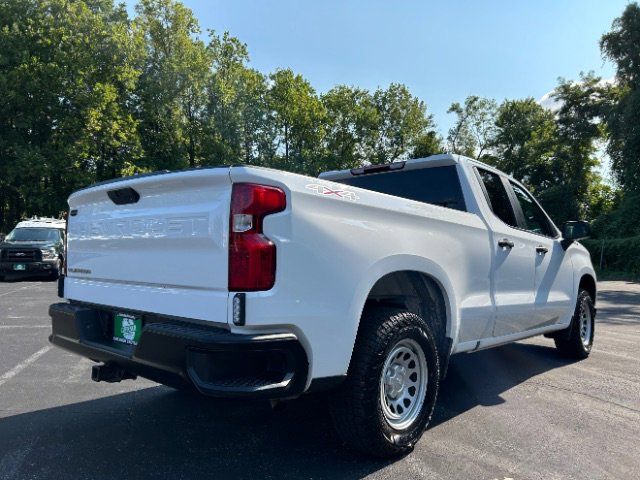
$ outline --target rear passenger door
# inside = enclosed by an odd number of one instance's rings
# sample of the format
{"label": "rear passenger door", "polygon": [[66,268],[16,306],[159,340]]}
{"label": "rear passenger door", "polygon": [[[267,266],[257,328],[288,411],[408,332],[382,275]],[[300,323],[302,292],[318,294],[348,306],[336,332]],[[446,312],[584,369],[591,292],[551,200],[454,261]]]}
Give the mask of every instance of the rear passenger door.
{"label": "rear passenger door", "polygon": [[490,223],[493,249],[492,270],[492,291],[496,310],[493,335],[495,337],[518,333],[531,328],[534,315],[534,288],[535,252],[531,249],[530,236],[527,232],[520,230],[508,182],[503,175],[477,167],[476,171],[487,202],[494,215],[486,220]]}

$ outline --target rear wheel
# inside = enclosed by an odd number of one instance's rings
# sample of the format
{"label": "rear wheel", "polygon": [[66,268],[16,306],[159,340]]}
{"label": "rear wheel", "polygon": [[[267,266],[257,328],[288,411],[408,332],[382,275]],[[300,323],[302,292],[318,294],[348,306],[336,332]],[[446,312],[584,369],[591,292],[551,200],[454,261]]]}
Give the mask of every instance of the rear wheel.
{"label": "rear wheel", "polygon": [[578,296],[576,308],[570,325],[567,331],[559,332],[554,339],[557,348],[561,354],[570,358],[583,359],[588,357],[591,351],[594,339],[595,323],[595,310],[591,296],[586,290],[580,290]]}
{"label": "rear wheel", "polygon": [[383,457],[391,457],[409,452],[420,438],[430,421],[438,394],[440,374],[439,359],[435,339],[431,328],[421,317],[403,310],[388,308],[369,309],[363,316],[347,379],[340,389],[330,399],[331,412],[337,432],[342,440],[350,447],[365,453]]}

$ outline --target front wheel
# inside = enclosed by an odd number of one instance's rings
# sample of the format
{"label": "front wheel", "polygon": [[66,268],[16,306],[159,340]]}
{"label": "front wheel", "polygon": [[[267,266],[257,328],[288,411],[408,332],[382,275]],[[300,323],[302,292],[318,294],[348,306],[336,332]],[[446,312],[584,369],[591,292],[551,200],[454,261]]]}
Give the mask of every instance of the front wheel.
{"label": "front wheel", "polygon": [[595,311],[593,300],[590,295],[586,290],[580,290],[578,295],[576,307],[571,323],[567,330],[557,334],[554,339],[556,347],[562,355],[571,358],[580,359],[584,359],[588,357],[591,351],[593,344],[595,328]]}
{"label": "front wheel", "polygon": [[62,269],[62,262],[59,258],[56,262],[54,269],[52,269],[50,275],[52,279],[57,280],[59,277],[61,273]]}
{"label": "front wheel", "polygon": [[365,453],[381,457],[391,457],[409,452],[420,438],[431,418],[438,394],[440,375],[439,358],[435,339],[430,326],[420,317],[410,312],[389,308],[376,308],[365,311],[354,350],[347,378],[341,388],[330,399],[331,411],[337,433],[347,446]]}

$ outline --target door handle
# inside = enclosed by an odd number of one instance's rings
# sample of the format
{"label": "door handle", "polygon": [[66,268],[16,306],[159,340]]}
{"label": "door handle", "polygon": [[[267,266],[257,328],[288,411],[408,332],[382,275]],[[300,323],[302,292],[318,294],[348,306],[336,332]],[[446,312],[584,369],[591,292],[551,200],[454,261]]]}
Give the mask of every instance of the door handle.
{"label": "door handle", "polygon": [[504,238],[498,241],[498,246],[504,248],[508,248],[510,249],[514,247],[514,242],[507,238]]}
{"label": "door handle", "polygon": [[548,252],[548,248],[541,245],[538,245],[536,248],[536,252],[538,253],[545,254]]}

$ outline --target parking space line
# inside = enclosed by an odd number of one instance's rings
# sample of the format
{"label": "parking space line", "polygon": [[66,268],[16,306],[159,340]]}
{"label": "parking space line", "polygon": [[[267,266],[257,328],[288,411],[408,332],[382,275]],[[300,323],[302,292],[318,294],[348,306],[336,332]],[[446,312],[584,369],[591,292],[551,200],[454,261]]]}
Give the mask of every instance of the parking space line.
{"label": "parking space line", "polygon": [[50,328],[50,325],[0,325],[0,329],[4,329],[23,328],[28,328],[26,329],[33,328]]}
{"label": "parking space line", "polygon": [[23,370],[36,361],[43,355],[49,351],[53,347],[49,346],[45,346],[29,357],[1,376],[0,377],[0,387],[9,380],[14,377],[18,374]]}
{"label": "parking space line", "polygon": [[0,296],[8,295],[14,293],[19,292],[17,291],[23,290],[32,286],[33,285],[27,285],[14,290],[8,292],[0,293]]}

